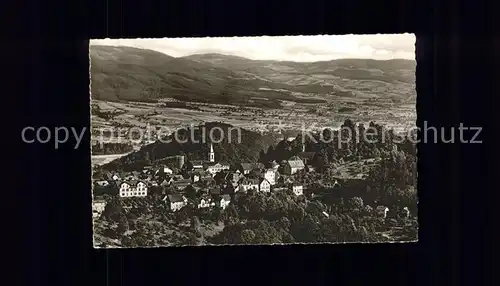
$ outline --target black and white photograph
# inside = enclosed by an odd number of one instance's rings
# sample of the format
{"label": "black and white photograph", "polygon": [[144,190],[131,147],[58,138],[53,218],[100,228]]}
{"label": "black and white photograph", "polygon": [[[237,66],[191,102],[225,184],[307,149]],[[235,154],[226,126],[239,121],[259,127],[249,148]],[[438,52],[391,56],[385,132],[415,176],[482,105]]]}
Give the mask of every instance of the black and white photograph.
{"label": "black and white photograph", "polygon": [[262,245],[352,243],[406,243],[418,241],[416,86],[415,34],[374,34],[368,35],[268,36],[254,37],[125,39],[94,39],[89,44],[90,77],[93,239],[95,248],[130,248],[229,245]]}

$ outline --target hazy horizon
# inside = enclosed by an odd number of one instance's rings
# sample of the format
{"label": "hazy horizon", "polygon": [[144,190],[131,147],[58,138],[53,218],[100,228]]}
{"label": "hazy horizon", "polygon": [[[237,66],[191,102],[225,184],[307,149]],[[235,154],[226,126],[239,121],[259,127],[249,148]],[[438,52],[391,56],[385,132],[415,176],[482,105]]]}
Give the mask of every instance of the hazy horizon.
{"label": "hazy horizon", "polygon": [[94,45],[138,48],[156,51],[176,58],[204,54],[218,54],[246,58],[252,60],[268,60],[302,62],[315,62],[342,59],[366,59],[383,60],[402,59],[415,61],[415,36],[411,34],[381,34],[377,35],[341,35],[329,36],[325,35],[311,36],[286,36],[272,37],[268,36],[256,37],[195,38],[130,39],[100,39],[90,40],[90,46]]}

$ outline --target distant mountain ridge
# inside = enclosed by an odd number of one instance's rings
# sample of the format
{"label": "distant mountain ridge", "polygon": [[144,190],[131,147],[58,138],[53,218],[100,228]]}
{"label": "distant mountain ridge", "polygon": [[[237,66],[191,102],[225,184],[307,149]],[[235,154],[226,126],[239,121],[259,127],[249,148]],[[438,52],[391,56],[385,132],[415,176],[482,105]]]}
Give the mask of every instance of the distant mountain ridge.
{"label": "distant mountain ridge", "polygon": [[[297,62],[252,60],[240,57],[217,54],[198,54],[177,58],[155,51],[126,47],[102,46],[90,46],[92,94],[94,99],[116,101],[120,100],[131,101],[146,101],[169,97],[184,101],[193,101],[210,103],[278,107],[281,100],[309,103],[319,103],[329,96],[343,96],[350,91],[355,96],[356,82],[368,86],[375,82],[394,92],[391,96],[397,96],[401,85],[414,85],[416,62],[409,60],[393,60],[383,61],[364,59],[346,59],[307,63]],[[342,88],[347,79],[353,88]],[[403,93],[402,98],[409,97]]]}

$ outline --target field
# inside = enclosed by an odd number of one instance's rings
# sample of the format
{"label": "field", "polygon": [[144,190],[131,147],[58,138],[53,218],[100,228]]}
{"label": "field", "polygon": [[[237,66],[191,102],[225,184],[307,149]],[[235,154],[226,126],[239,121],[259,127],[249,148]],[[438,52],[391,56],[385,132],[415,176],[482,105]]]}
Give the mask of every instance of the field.
{"label": "field", "polygon": [[105,138],[106,142],[130,142],[133,137],[125,132],[134,126],[145,130],[148,125],[152,136],[146,139],[154,141],[156,130],[162,129],[163,134],[172,132],[178,129],[207,122],[222,122],[250,130],[261,132],[275,132],[309,130],[329,128],[338,129],[346,118],[367,125],[372,121],[385,125],[398,131],[415,126],[416,116],[414,104],[377,104],[372,105],[359,99],[344,100],[332,99],[326,104],[308,104],[296,103],[286,105],[279,109],[265,109],[253,107],[240,107],[228,105],[220,105],[204,103],[185,103],[185,108],[175,108],[163,106],[163,102],[155,103],[93,101],[94,105],[105,111],[116,115],[106,120],[94,115],[92,121],[93,126],[94,140],[98,140],[102,130],[106,130],[112,127],[119,129],[123,132],[111,139]]}

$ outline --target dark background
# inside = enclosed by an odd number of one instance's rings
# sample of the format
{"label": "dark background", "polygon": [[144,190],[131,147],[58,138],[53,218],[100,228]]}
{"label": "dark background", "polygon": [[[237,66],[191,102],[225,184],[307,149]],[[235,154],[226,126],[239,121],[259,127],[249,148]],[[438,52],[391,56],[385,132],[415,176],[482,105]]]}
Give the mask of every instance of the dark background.
{"label": "dark background", "polygon": [[[4,133],[4,163],[12,174],[6,176],[5,193],[19,195],[19,204],[5,198],[2,237],[13,240],[3,247],[14,254],[6,267],[21,267],[21,272],[9,272],[17,276],[15,285],[165,285],[230,283],[328,285],[363,283],[393,285],[490,285],[492,276],[493,244],[492,228],[497,226],[492,215],[499,187],[492,177],[497,151],[493,148],[494,130],[499,130],[492,110],[498,106],[498,84],[493,82],[497,67],[500,48],[497,35],[490,31],[493,8],[476,1],[446,3],[442,1],[346,1],[336,3],[332,1],[277,2],[255,1],[164,1],[155,5],[136,1],[113,1],[42,3],[20,3],[19,7],[6,7],[7,17],[23,15],[16,23],[3,27],[8,34],[2,45],[3,67],[13,79],[7,78],[4,85],[4,118],[9,133]],[[79,129],[90,124],[88,38],[136,38],[205,36],[232,36],[397,33],[417,33],[417,58],[418,126],[426,119],[429,125],[457,128],[460,122],[467,126],[482,126],[481,144],[419,144],[419,199],[420,241],[413,244],[359,245],[320,245],[170,248],[118,250],[93,250],[92,243],[90,157],[88,132],[78,151],[72,142],[57,151],[49,144],[23,144],[19,133],[23,126],[72,126]]]}

